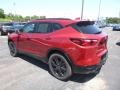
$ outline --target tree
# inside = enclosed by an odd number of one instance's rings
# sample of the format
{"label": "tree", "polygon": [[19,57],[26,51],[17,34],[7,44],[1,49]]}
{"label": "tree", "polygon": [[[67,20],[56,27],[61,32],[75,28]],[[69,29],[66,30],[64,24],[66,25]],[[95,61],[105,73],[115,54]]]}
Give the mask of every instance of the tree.
{"label": "tree", "polygon": [[116,24],[120,23],[120,18],[115,18],[117,17],[113,18],[106,18],[106,22],[109,23],[116,23]]}
{"label": "tree", "polygon": [[40,19],[45,19],[47,17],[45,16],[40,16]]}
{"label": "tree", "polygon": [[13,20],[14,18],[14,14],[10,13],[6,15],[6,18]]}
{"label": "tree", "polygon": [[0,9],[0,18],[7,19],[14,21],[29,21],[35,19],[45,19],[47,17],[45,16],[38,16],[36,15],[23,17],[22,15],[16,15],[18,14],[15,15],[11,13],[5,14],[3,9]]}
{"label": "tree", "polygon": [[4,10],[2,9],[0,9],[0,18],[5,18]]}
{"label": "tree", "polygon": [[16,21],[23,21],[23,17],[20,15],[14,15],[14,16],[13,20]]}
{"label": "tree", "polygon": [[30,18],[32,19],[39,19],[41,17],[35,15]]}
{"label": "tree", "polygon": [[28,21],[32,18],[30,16],[26,16],[24,19],[26,21]]}

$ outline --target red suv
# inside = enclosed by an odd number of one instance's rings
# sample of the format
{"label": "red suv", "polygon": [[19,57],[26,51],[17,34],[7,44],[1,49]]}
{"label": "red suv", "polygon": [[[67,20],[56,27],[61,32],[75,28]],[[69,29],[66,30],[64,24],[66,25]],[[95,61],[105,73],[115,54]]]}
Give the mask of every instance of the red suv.
{"label": "red suv", "polygon": [[74,73],[84,74],[95,73],[99,71],[105,62],[107,58],[107,40],[108,36],[95,26],[93,21],[76,21],[68,19],[53,18],[51,19],[46,19],[42,20],[38,19],[39,20],[34,20],[28,23],[20,30],[19,31],[8,36],[8,43],[10,51],[11,56],[17,56],[19,53],[26,54],[33,57],[38,59],[48,64],[49,66],[50,71],[54,77],[55,77],[61,80],[65,80],[67,79]]}

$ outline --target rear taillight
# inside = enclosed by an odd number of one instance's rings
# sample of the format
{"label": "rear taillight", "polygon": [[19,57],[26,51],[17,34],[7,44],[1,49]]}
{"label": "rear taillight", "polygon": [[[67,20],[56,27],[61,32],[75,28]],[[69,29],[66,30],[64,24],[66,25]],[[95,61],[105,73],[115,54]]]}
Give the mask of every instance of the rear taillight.
{"label": "rear taillight", "polygon": [[108,44],[107,43],[108,37],[109,36],[102,38],[99,43],[99,46],[104,45]]}
{"label": "rear taillight", "polygon": [[77,38],[74,38],[70,39],[72,42],[81,46],[93,46],[97,44],[98,40],[94,39],[77,39],[79,38],[75,39]]}

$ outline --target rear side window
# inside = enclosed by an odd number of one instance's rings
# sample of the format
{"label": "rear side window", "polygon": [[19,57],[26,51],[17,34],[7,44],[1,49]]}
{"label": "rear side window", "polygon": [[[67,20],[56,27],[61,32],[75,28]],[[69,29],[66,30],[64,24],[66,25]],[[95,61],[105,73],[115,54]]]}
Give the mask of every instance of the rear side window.
{"label": "rear side window", "polygon": [[53,26],[53,31],[59,30],[59,29],[63,28],[60,24],[54,23]]}
{"label": "rear side window", "polygon": [[50,28],[50,24],[48,23],[39,23],[37,26],[36,34],[37,33],[47,33],[48,32]]}
{"label": "rear side window", "polygon": [[90,22],[85,21],[87,22],[80,22],[72,25],[73,28],[80,32],[87,34],[97,34],[101,33],[101,30],[94,25],[94,23],[89,21]]}

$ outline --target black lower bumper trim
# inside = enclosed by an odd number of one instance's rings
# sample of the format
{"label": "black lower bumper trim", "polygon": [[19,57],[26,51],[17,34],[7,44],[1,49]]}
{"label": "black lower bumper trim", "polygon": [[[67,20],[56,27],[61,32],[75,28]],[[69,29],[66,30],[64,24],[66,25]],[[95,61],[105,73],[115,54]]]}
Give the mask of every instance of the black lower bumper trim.
{"label": "black lower bumper trim", "polygon": [[84,66],[77,66],[73,65],[73,72],[76,73],[85,74],[94,73],[98,72],[101,68],[103,64],[104,65],[108,57],[108,53],[106,53],[101,57],[101,61],[100,64],[96,65],[83,67]]}
{"label": "black lower bumper trim", "polygon": [[76,73],[83,74],[96,73],[100,68],[101,70],[102,65],[95,65],[93,66],[81,67],[79,66],[78,68],[77,66],[73,68],[73,72]]}

